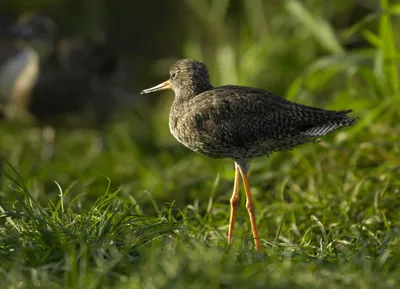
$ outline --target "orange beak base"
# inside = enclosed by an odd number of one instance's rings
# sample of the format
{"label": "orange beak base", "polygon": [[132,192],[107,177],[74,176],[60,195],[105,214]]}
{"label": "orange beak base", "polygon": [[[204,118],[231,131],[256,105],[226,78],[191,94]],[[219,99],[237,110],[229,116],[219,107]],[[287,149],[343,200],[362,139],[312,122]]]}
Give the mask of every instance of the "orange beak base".
{"label": "orange beak base", "polygon": [[151,93],[157,91],[169,89],[171,88],[171,84],[169,80],[166,81],[160,84],[150,88],[146,89],[141,92],[141,94],[146,94]]}

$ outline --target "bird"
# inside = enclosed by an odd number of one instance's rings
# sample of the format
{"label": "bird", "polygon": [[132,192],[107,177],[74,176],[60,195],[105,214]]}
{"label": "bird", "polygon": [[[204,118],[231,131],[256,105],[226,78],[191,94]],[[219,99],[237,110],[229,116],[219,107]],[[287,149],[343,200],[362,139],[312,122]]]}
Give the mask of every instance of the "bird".
{"label": "bird", "polygon": [[[114,51],[109,46],[105,37],[68,38],[60,36],[59,30],[53,19],[38,13],[23,15],[18,22],[10,30],[12,35],[20,40],[20,46],[31,53],[29,60],[36,59],[32,66],[31,85],[21,93],[17,95],[14,90],[9,90],[0,100],[7,111],[17,111],[21,113],[8,113],[7,119],[19,119],[22,113],[28,116],[42,128],[43,145],[42,150],[42,157],[47,160],[53,157],[54,150],[55,128],[77,128],[96,127],[99,132],[99,146],[98,151],[103,151],[106,144],[105,125],[112,114],[115,103],[115,97],[111,88],[111,80],[117,67],[117,57]],[[10,82],[11,87],[15,86],[15,82]]]}
{"label": "bird", "polygon": [[34,50],[23,46],[19,42],[17,37],[10,33],[14,24],[15,20],[8,15],[0,15],[0,96],[1,114],[2,118],[8,117],[11,115],[19,114],[21,116],[25,114],[19,112],[18,108],[23,107],[26,102],[26,97],[34,85],[37,79],[37,74],[39,70],[39,58]]}
{"label": "bird", "polygon": [[239,191],[240,175],[243,182],[246,199],[246,206],[249,216],[255,247],[259,253],[264,253],[256,223],[255,211],[248,178],[248,171],[252,159],[269,155],[277,151],[287,151],[305,143],[314,142],[320,137],[346,126],[350,126],[356,121],[355,117],[348,116],[352,109],[335,111],[318,108],[292,102],[265,90],[250,87],[231,85],[215,87],[211,84],[208,69],[203,62],[190,59],[181,59],[171,66],[168,80],[156,86],[143,90],[140,94],[145,94],[161,90],[171,89],[175,92],[175,97],[169,113],[169,131],[181,144],[194,151],[208,157],[219,159],[227,158],[235,161],[235,173],[233,191],[230,201],[231,208],[228,231],[228,244],[232,243],[236,215],[239,199]]}

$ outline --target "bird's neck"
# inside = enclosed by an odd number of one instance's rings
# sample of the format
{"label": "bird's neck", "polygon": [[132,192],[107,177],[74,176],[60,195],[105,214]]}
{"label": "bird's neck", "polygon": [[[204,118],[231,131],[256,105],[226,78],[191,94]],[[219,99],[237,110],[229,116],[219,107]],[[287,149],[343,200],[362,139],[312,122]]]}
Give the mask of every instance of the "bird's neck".
{"label": "bird's neck", "polygon": [[28,42],[22,41],[22,46],[26,48],[27,49],[31,49],[35,51],[39,57],[40,63],[42,64],[48,61],[49,58],[53,55],[55,51],[54,49],[54,45],[49,43],[45,43],[40,41],[34,41]]}
{"label": "bird's neck", "polygon": [[190,85],[190,84],[181,88],[177,90],[175,90],[175,102],[181,103],[182,102],[186,102],[194,98],[198,95],[213,88],[212,84],[209,82],[205,83],[202,83],[202,85]]}

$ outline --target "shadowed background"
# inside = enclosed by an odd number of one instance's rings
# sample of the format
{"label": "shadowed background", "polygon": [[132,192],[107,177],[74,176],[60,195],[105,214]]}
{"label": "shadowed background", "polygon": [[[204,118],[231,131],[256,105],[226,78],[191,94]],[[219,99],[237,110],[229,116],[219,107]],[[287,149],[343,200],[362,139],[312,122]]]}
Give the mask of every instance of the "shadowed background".
{"label": "shadowed background", "polygon": [[[53,179],[65,185],[78,179],[84,180],[106,176],[110,177],[114,185],[125,185],[127,190],[137,198],[149,192],[162,200],[175,200],[181,205],[194,198],[207,198],[207,185],[220,173],[230,176],[229,162],[209,160],[190,152],[173,139],[168,130],[168,111],[174,96],[172,92],[139,96],[141,90],[166,80],[170,65],[178,59],[185,57],[202,60],[208,65],[213,85],[234,84],[260,87],[295,101],[331,109],[353,108],[359,116],[377,105],[377,99],[389,97],[387,92],[377,90],[378,96],[364,84],[361,74],[368,78],[373,67],[376,48],[365,30],[372,34],[379,32],[378,18],[367,18],[380,9],[376,1],[256,1],[250,2],[234,0],[212,1],[96,1],[92,0],[46,1],[3,1],[0,5],[0,13],[16,18],[27,12],[35,11],[51,17],[59,28],[61,37],[89,37],[103,30],[117,58],[117,68],[113,78],[123,98],[115,116],[108,124],[110,148],[99,155],[90,153],[95,133],[76,129],[60,132],[55,141],[55,157],[48,163],[36,158],[40,150],[40,133],[35,129],[13,125],[6,121],[2,122],[1,148],[5,157],[25,178],[31,179],[39,198],[52,195]],[[278,164],[286,157],[278,154],[269,161],[263,159],[254,165],[255,170],[264,168],[264,178],[271,178],[281,169]],[[229,190],[231,184],[223,181],[221,193]],[[360,68],[365,68],[365,73],[357,74]],[[393,24],[393,35],[399,27]],[[191,170],[187,171],[185,166],[190,164]],[[264,166],[270,163],[272,171]],[[8,199],[4,191],[3,198]]]}
{"label": "shadowed background", "polygon": [[[397,284],[399,275],[397,247],[398,238],[392,243],[391,236],[398,236],[400,171],[398,46],[400,39],[399,2],[384,0],[304,0],[170,0],[166,1],[104,0],[1,0],[0,14],[16,18],[27,12],[36,11],[53,18],[62,37],[91,37],[102,30],[117,60],[112,82],[119,104],[111,120],[106,123],[107,148],[100,152],[94,148],[98,132],[94,129],[62,128],[56,131],[54,155],[50,160],[42,157],[42,133],[38,125],[2,120],[0,124],[0,152],[19,174],[3,163],[5,174],[22,180],[34,200],[41,204],[63,200],[71,209],[67,228],[72,228],[90,208],[94,208],[106,191],[119,188],[114,196],[120,212],[144,213],[172,223],[186,218],[184,233],[175,239],[172,226],[162,246],[175,252],[174,246],[188,246],[170,260],[157,251],[142,263],[136,259],[139,244],[126,239],[134,230],[126,227],[120,241],[124,244],[134,244],[120,260],[110,253],[105,259],[116,261],[105,272],[124,276],[130,272],[141,272],[142,281],[151,288],[189,288],[199,288],[225,286],[263,288],[267,281],[285,288],[327,288],[338,281],[338,289],[354,283],[350,288],[375,288]],[[271,256],[271,263],[254,260],[243,196],[238,217],[238,238],[232,250],[235,258],[213,248],[225,248],[229,200],[232,188],[233,166],[230,160],[212,160],[189,151],[171,136],[168,129],[168,112],[174,97],[172,91],[140,96],[140,91],[166,80],[171,65],[179,58],[192,58],[207,63],[213,86],[232,84],[259,87],[297,102],[333,110],[352,109],[360,119],[356,125],[324,138],[322,142],[254,161],[250,171],[259,229]],[[35,256],[35,246],[20,249],[25,258],[44,266],[55,261],[50,256],[64,264],[64,251],[46,243],[47,235],[42,238],[40,256]],[[23,202],[13,189],[15,182],[3,174],[0,186],[0,207],[10,209]],[[94,238],[91,221],[72,233],[70,239],[78,238],[81,230],[93,237],[83,240],[90,255],[99,242],[110,243],[107,236]],[[0,236],[11,243],[20,243],[18,227],[5,222],[5,213],[0,220],[9,227]],[[12,251],[4,247],[5,273],[14,264]],[[286,267],[286,256],[298,261],[299,267]],[[165,231],[157,231],[147,239],[150,243]],[[71,272],[68,279],[72,288],[76,279]],[[81,273],[81,267],[73,267],[75,258],[69,265]],[[119,217],[116,210],[106,214]],[[354,273],[349,280],[346,269]],[[317,260],[304,270],[310,260]]]}
{"label": "shadowed background", "polygon": [[[233,0],[215,1],[89,1],[38,1],[3,1],[0,5],[0,12],[16,18],[27,12],[35,11],[51,17],[59,28],[61,37],[89,37],[103,30],[117,58],[117,69],[113,76],[122,100],[112,121],[108,123],[109,149],[98,155],[90,153],[95,133],[77,129],[59,133],[55,141],[55,157],[48,163],[36,158],[40,148],[40,133],[36,130],[12,125],[8,121],[3,122],[2,150],[5,157],[26,178],[33,177],[32,185],[39,197],[51,195],[52,179],[67,184],[77,179],[84,180],[98,178],[102,175],[110,177],[114,185],[125,185],[127,190],[136,197],[142,196],[149,192],[162,200],[176,200],[181,205],[194,198],[207,196],[207,183],[212,183],[217,174],[230,174],[229,162],[209,160],[190,152],[173,139],[168,130],[168,111],[174,96],[172,92],[139,96],[141,90],[166,80],[170,65],[178,59],[185,57],[203,60],[210,70],[211,80],[214,85],[233,84],[260,87],[295,101],[331,109],[353,108],[359,116],[376,105],[375,98],[357,73],[356,65],[373,69],[374,49],[364,31],[379,32],[377,19],[369,21],[367,16],[379,10],[376,1],[254,1],[250,2]],[[286,157],[278,154],[276,164],[272,161],[260,160],[253,168],[263,168],[266,176],[282,169],[278,164]],[[224,193],[232,184],[223,182]],[[271,164],[273,171],[265,168],[265,164]],[[185,171],[188,163],[193,170]],[[393,24],[394,34],[399,27]],[[360,20],[363,26],[358,28]]]}

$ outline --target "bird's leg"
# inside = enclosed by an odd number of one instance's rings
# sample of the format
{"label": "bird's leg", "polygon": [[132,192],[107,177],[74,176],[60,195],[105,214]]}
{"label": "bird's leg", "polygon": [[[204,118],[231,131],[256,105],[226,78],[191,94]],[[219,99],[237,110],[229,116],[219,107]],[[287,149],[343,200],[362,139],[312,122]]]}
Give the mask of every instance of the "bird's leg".
{"label": "bird's leg", "polygon": [[54,154],[55,131],[53,127],[49,126],[45,126],[42,130],[42,149],[41,156],[43,160],[47,161],[51,159],[53,159],[52,158]]}
{"label": "bird's leg", "polygon": [[247,168],[245,164],[239,164],[239,170],[243,180],[246,197],[246,207],[249,214],[251,225],[254,241],[256,248],[259,253],[262,253],[263,251],[256,223],[256,219],[254,211],[254,203],[252,197],[248,180],[247,175]]}
{"label": "bird's leg", "polygon": [[234,227],[236,215],[236,213],[239,201],[239,190],[240,176],[239,167],[237,163],[235,163],[235,175],[233,191],[230,201],[231,207],[231,211],[229,223],[228,236],[228,244],[230,244],[232,240],[234,231]]}

